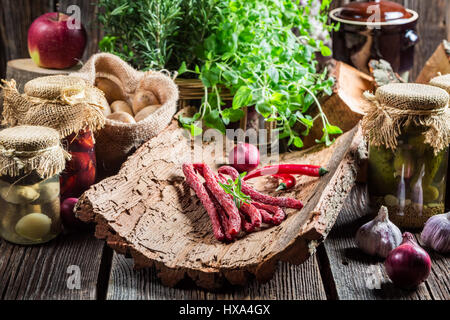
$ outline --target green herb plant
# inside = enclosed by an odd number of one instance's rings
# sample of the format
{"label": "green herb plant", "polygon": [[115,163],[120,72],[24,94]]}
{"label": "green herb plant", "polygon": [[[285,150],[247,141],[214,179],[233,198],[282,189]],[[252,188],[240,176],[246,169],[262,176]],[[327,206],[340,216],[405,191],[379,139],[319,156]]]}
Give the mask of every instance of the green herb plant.
{"label": "green herb plant", "polygon": [[[205,87],[205,92],[200,109],[193,117],[180,117],[179,122],[195,136],[203,131],[195,123],[201,119],[209,127],[225,133],[225,126],[242,118],[244,114],[243,107],[254,106],[257,112],[263,116],[266,121],[277,121],[280,138],[289,138],[288,143],[300,147],[304,146],[301,136],[307,136],[315,120],[320,118],[323,125],[323,136],[317,142],[329,145],[334,141],[329,136],[342,133],[341,129],[329,123],[319,103],[319,97],[332,94],[333,78],[327,77],[327,69],[317,73],[318,64],[315,53],[319,52],[324,56],[330,56],[331,50],[321,42],[311,37],[310,6],[313,0],[309,0],[309,5],[301,6],[299,0],[223,0],[218,2],[214,9],[216,13],[209,15],[212,17],[210,34],[205,40],[203,46],[202,63],[190,69],[188,63],[183,63],[179,69],[179,73],[189,72],[197,75]],[[318,18],[329,31],[333,26],[326,25],[327,17],[326,13],[331,0],[322,0],[321,12]],[[221,97],[222,88],[228,88],[234,96],[231,106],[227,107]],[[299,122],[304,129],[298,131],[293,128]],[[313,107],[317,108],[313,118]]]}
{"label": "green herb plant", "polygon": [[205,38],[209,36],[214,19],[213,14],[217,14],[216,7],[220,0],[142,0],[138,1],[120,0],[98,0],[99,13],[98,18],[106,34],[99,43],[100,51],[109,52],[117,55],[139,70],[160,69],[177,70],[183,61],[189,66],[199,62],[203,51],[202,45]]}
{"label": "green herb plant", "polygon": [[234,201],[237,208],[241,207],[243,203],[245,203],[249,204],[251,200],[250,196],[249,196],[245,194],[241,191],[242,183],[242,179],[246,174],[246,172],[242,172],[234,181],[232,179],[228,179],[226,184],[222,183],[218,181],[219,185],[223,188],[226,193],[232,196]]}

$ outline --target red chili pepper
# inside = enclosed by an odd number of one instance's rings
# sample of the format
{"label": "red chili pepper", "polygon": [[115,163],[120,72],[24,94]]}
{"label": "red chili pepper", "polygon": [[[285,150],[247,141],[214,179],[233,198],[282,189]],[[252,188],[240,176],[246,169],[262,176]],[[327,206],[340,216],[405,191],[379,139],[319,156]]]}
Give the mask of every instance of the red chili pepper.
{"label": "red chili pepper", "polygon": [[282,179],[282,181],[277,188],[276,191],[289,189],[295,186],[296,184],[296,180],[294,176],[290,174],[276,174],[278,175],[273,175],[274,178]]}
{"label": "red chili pepper", "polygon": [[315,177],[319,177],[325,175],[329,171],[324,168],[320,166],[314,165],[292,164],[282,164],[276,165],[268,166],[255,170],[246,175],[242,180],[247,180],[256,177],[268,175],[281,174],[295,174],[311,176]]}

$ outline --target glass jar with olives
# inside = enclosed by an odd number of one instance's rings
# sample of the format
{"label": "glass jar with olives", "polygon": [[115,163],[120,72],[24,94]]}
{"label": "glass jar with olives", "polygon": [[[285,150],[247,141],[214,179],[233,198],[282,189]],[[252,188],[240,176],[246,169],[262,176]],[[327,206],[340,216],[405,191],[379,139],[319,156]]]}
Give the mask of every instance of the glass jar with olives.
{"label": "glass jar with olives", "polygon": [[368,182],[371,201],[378,207],[382,204],[388,208],[392,222],[401,227],[413,229],[422,228],[429,217],[444,212],[450,132],[450,114],[448,108],[448,94],[444,90],[426,85],[416,84],[389,84],[378,88],[375,96],[366,93],[366,97],[373,103],[363,120],[363,129],[369,141],[369,167]]}
{"label": "glass jar with olives", "polygon": [[0,236],[6,240],[15,243],[25,245],[43,243],[55,238],[62,230],[60,215],[60,196],[59,173],[64,169],[65,161],[69,156],[62,148],[58,132],[50,128],[31,126],[18,126],[0,131]]}

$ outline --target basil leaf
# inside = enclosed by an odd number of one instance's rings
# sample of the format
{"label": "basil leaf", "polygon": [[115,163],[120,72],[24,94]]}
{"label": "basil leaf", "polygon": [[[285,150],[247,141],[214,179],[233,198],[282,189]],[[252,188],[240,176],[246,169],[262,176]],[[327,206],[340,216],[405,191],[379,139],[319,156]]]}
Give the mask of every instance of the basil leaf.
{"label": "basil leaf", "polygon": [[344,132],[338,127],[333,125],[327,124],[326,126],[326,130],[328,133],[329,134],[341,134]]}
{"label": "basil leaf", "polygon": [[222,117],[225,118],[229,119],[231,122],[235,122],[240,120],[244,115],[244,114],[243,110],[239,109],[237,109],[227,108],[222,111]]}
{"label": "basil leaf", "polygon": [[232,104],[232,108],[235,109],[239,109],[246,106],[251,102],[252,98],[252,92],[250,88],[246,86],[241,86],[237,91],[234,96]]}

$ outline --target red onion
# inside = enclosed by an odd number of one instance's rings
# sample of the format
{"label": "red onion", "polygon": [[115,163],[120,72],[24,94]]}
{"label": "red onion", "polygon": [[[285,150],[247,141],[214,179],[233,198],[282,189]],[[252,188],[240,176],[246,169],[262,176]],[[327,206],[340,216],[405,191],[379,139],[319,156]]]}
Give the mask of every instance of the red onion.
{"label": "red onion", "polygon": [[68,228],[79,228],[83,226],[85,225],[80,220],[75,217],[74,208],[79,199],[75,198],[66,198],[61,204],[61,216],[64,226]]}
{"label": "red onion", "polygon": [[403,239],[402,244],[390,252],[385,262],[385,268],[388,275],[394,284],[400,287],[409,289],[417,286],[421,283],[426,280],[430,273],[431,269],[431,260],[427,252],[420,247],[416,242],[413,235],[406,231],[403,235]]}
{"label": "red onion", "polygon": [[248,172],[254,169],[259,165],[260,159],[260,155],[259,151],[257,147],[251,144],[239,143],[229,154],[229,162],[234,168],[240,172]]}

